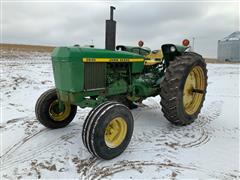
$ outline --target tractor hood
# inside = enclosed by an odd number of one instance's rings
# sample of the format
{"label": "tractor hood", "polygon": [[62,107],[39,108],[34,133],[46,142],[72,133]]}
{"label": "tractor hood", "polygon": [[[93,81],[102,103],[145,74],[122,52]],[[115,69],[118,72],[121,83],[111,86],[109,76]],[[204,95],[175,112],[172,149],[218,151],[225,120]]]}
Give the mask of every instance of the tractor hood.
{"label": "tractor hood", "polygon": [[119,58],[125,58],[132,59],[145,58],[141,55],[139,55],[134,53],[123,51],[114,51],[102,49],[90,48],[72,47],[58,47],[54,49],[51,56],[52,56],[52,60],[73,61],[79,61],[79,60],[83,62],[83,59],[86,58],[112,58],[110,59]]}
{"label": "tractor hood", "polygon": [[52,55],[52,61],[54,77],[56,88],[59,90],[71,92],[80,92],[86,90],[86,82],[90,82],[89,78],[98,78],[98,75],[94,75],[94,72],[100,72],[100,71],[104,72],[106,67],[106,63],[131,63],[131,73],[137,73],[142,71],[144,67],[144,57],[138,54],[122,51],[113,51],[109,50],[92,48],[70,47],[58,47],[53,50]]}

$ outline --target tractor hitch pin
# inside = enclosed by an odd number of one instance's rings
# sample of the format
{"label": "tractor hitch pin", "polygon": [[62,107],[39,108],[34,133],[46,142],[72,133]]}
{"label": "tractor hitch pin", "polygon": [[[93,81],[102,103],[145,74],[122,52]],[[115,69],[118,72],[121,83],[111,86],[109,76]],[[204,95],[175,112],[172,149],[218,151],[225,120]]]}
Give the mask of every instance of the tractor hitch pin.
{"label": "tractor hitch pin", "polygon": [[192,91],[193,93],[197,93],[204,94],[204,90],[197,89],[193,89]]}

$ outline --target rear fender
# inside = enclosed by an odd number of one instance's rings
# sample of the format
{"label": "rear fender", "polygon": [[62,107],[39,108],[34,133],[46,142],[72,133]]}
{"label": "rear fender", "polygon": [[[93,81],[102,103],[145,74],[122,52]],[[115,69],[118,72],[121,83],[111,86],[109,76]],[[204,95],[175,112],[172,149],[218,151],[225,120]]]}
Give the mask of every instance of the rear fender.
{"label": "rear fender", "polygon": [[163,56],[167,66],[168,66],[170,61],[174,60],[176,56],[178,56],[183,55],[181,54],[187,50],[185,49],[189,49],[187,48],[189,47],[183,46],[172,44],[165,44],[161,47],[163,54]]}

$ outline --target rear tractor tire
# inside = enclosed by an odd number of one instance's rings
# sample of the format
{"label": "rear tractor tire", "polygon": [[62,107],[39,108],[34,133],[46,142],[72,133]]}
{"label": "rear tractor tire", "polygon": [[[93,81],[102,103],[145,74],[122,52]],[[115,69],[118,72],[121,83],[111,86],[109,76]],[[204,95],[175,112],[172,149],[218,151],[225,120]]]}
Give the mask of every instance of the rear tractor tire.
{"label": "rear tractor tire", "polygon": [[124,105],[117,102],[108,102],[103,103],[91,110],[86,119],[83,125],[82,137],[83,143],[90,153],[94,156],[99,158],[108,160],[116,157],[120,155],[127,147],[130,141],[132,136],[134,123],[133,122],[133,118],[131,113],[129,109]]}
{"label": "rear tractor tire", "polygon": [[61,111],[59,108],[59,101],[57,95],[56,89],[50,89],[45,92],[41,95],[37,101],[35,108],[35,113],[38,120],[41,124],[48,128],[55,129],[64,127],[68,125],[74,118],[76,114],[77,108],[77,106],[68,104],[63,102],[63,108]]}
{"label": "rear tractor tire", "polygon": [[191,124],[198,116],[202,107],[203,103],[205,99],[207,83],[207,72],[205,60],[199,55],[195,53],[191,52],[187,52],[182,55],[176,57],[174,61],[171,61],[166,71],[164,79],[160,87],[161,104],[163,113],[167,120],[176,125],[181,126]]}

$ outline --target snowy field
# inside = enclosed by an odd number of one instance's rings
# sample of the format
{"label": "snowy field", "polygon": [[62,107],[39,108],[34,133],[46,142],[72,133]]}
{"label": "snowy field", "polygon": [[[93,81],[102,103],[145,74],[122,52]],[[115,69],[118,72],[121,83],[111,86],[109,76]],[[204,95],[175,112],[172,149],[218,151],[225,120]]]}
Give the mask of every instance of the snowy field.
{"label": "snowy field", "polygon": [[240,178],[239,163],[239,70],[240,66],[236,64],[208,64],[208,85],[206,100],[198,119],[193,124],[183,127],[176,127],[172,125],[164,118],[159,104],[160,96],[148,98],[144,102],[145,106],[132,111],[135,121],[134,133],[130,144],[124,153],[115,159],[108,161],[93,158],[84,147],[81,138],[82,124],[91,108],[79,109],[77,115],[72,123],[64,129],[52,130],[47,129],[37,122],[34,111],[36,99],[46,90],[54,86],[50,57],[49,53],[2,52],[2,57],[0,61],[1,75],[0,83],[1,95],[1,110],[2,114],[0,125],[1,147],[0,157],[1,161],[0,168],[0,179],[33,178],[69,178],[92,179],[110,178],[121,179],[153,179],[168,178],[172,179],[179,178],[199,178],[236,179]]}

